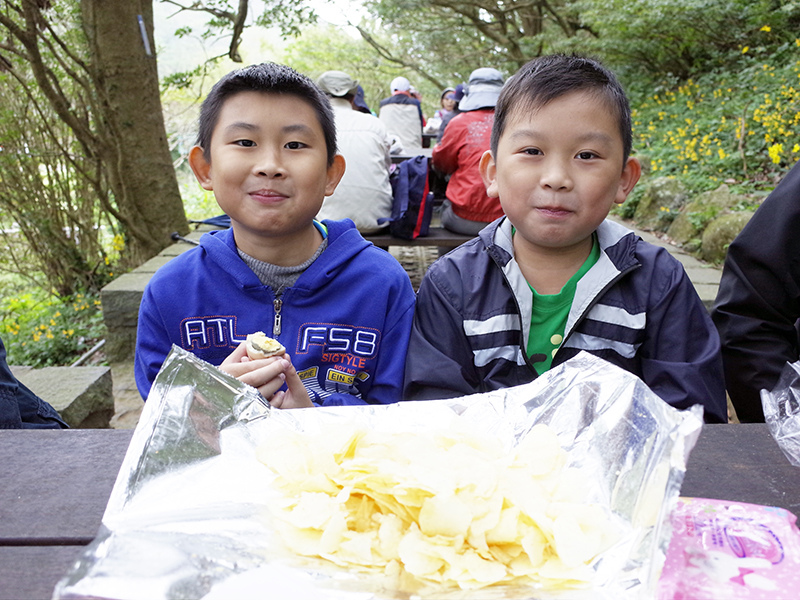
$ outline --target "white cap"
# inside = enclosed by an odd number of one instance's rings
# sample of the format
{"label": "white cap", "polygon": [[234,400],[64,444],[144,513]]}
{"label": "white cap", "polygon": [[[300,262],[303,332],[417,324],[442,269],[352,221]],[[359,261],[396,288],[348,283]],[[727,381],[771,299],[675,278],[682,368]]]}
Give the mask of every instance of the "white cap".
{"label": "white cap", "polygon": [[408,79],[404,77],[400,76],[392,80],[390,87],[392,94],[396,91],[406,92],[410,90],[410,83]]}

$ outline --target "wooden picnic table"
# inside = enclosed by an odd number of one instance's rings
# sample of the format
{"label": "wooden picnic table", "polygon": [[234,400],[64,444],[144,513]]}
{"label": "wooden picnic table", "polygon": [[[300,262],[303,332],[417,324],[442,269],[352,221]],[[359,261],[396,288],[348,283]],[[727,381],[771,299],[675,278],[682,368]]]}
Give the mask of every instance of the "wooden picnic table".
{"label": "wooden picnic table", "polygon": [[413,148],[408,151],[401,154],[392,154],[391,157],[392,163],[397,164],[406,160],[412,159],[416,156],[421,155],[430,158],[432,155],[433,148]]}
{"label": "wooden picnic table", "polygon": [[[0,598],[49,599],[56,584],[98,532],[106,505],[132,434],[132,430],[17,430],[0,432]],[[778,506],[800,515],[800,468],[791,466],[763,424],[706,425],[690,458],[681,495]]]}
{"label": "wooden picnic table", "polygon": [[448,248],[452,249],[475,237],[451,232],[441,227],[431,225],[429,229],[428,235],[410,240],[394,237],[388,233],[364,234],[364,238],[379,247],[387,249],[391,246],[427,246]]}

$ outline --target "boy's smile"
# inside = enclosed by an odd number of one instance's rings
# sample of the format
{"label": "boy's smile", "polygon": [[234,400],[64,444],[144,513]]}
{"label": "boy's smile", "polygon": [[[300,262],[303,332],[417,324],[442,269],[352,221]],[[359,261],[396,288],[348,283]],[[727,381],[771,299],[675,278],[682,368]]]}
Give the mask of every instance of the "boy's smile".
{"label": "boy's smile", "polygon": [[480,165],[489,197],[498,197],[505,213],[516,229],[515,242],[526,246],[525,250],[539,254],[562,254],[574,251],[587,256],[591,248],[591,236],[608,214],[614,203],[622,203],[638,180],[641,169],[636,158],[623,159],[623,143],[616,116],[604,99],[587,91],[576,91],[557,98],[532,112],[518,109],[509,115],[508,125],[499,139],[496,158],[486,153]]}
{"label": "boy's smile", "polygon": [[297,96],[247,91],[228,97],[224,102],[211,137],[209,152],[210,162],[205,160],[202,150],[197,146],[190,155],[190,162],[203,189],[214,191],[217,202],[224,212],[230,216],[237,246],[251,256],[263,257],[263,245],[278,241],[288,255],[298,246],[302,249],[297,258],[286,257],[287,265],[308,259],[306,248],[313,252],[318,244],[295,244],[314,234],[313,220],[326,196],[332,194],[344,171],[344,160],[337,154],[332,166],[328,167],[325,137],[314,108]]}

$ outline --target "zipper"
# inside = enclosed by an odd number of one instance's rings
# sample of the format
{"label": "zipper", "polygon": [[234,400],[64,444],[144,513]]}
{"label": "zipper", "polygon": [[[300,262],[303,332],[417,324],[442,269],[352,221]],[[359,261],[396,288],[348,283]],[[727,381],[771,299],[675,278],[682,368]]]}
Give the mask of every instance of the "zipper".
{"label": "zipper", "polygon": [[282,300],[277,298],[273,301],[274,311],[275,311],[273,323],[273,328],[272,337],[277,339],[281,332],[281,316]]}

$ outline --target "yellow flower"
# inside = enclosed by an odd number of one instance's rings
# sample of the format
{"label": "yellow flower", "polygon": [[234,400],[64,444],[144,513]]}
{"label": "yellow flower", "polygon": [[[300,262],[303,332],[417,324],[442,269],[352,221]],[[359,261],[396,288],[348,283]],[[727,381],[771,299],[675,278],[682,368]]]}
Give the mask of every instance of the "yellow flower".
{"label": "yellow flower", "polygon": [[718,151],[718,155],[720,160],[726,158],[726,154],[724,150],[721,148],[719,148]]}
{"label": "yellow flower", "polygon": [[769,25],[765,25],[761,27],[760,31],[769,32],[771,31],[771,27]]}
{"label": "yellow flower", "polygon": [[117,233],[112,240],[112,248],[118,252],[121,252],[125,247],[125,240],[123,236]]}
{"label": "yellow flower", "polygon": [[749,50],[749,46],[744,46],[742,49],[742,54],[744,54],[748,52]]}
{"label": "yellow flower", "polygon": [[768,150],[770,158],[774,164],[779,164],[781,159],[780,156],[783,151],[783,145],[779,143],[771,145]]}
{"label": "yellow flower", "polygon": [[793,154],[794,153],[796,153],[800,152],[800,144],[795,143],[795,144],[792,149]]}

